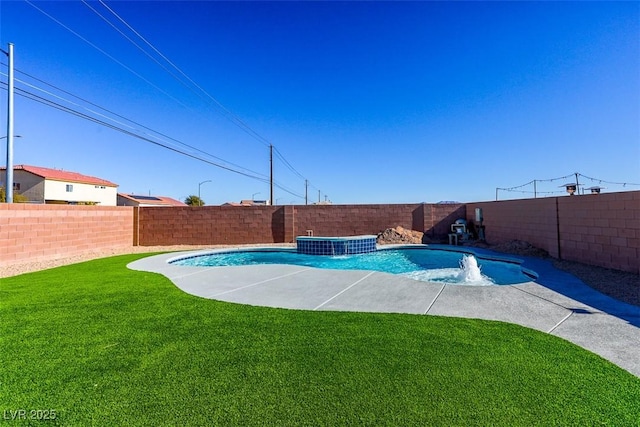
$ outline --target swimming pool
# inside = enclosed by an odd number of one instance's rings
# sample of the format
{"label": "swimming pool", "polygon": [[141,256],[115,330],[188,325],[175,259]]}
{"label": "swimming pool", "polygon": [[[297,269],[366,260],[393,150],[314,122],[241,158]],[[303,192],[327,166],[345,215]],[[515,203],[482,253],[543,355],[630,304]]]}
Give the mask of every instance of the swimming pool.
{"label": "swimming pool", "polygon": [[173,265],[214,267],[271,264],[285,264],[327,269],[376,271],[402,275],[418,281],[422,281],[481,286],[494,285],[510,285],[532,281],[532,276],[524,273],[518,262],[484,258],[479,256],[473,259],[468,258],[469,254],[465,252],[418,247],[420,248],[402,248],[380,249],[374,252],[362,254],[333,256],[321,256],[302,254],[293,249],[269,249],[261,248],[226,251],[204,254],[170,260]]}

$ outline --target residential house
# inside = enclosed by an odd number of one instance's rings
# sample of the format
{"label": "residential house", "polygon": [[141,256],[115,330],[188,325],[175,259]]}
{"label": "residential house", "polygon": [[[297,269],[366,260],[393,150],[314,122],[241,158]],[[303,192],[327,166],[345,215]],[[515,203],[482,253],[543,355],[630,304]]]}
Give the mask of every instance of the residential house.
{"label": "residential house", "polygon": [[117,202],[118,206],[127,206],[150,207],[148,206],[159,207],[166,206],[164,207],[177,206],[187,206],[185,203],[169,197],[161,196],[148,196],[118,193],[117,198]]}
{"label": "residential house", "polygon": [[[116,199],[118,185],[107,180],[74,172],[35,166],[17,165],[14,169],[13,187],[16,192],[26,197],[30,203],[62,204],[97,204],[103,206],[116,206]],[[0,172],[0,186],[6,188],[6,167],[1,167]]]}
{"label": "residential house", "polygon": [[248,200],[244,199],[246,200],[242,200],[239,202],[227,202],[222,205],[223,206],[265,206],[270,205],[269,201],[267,200]]}

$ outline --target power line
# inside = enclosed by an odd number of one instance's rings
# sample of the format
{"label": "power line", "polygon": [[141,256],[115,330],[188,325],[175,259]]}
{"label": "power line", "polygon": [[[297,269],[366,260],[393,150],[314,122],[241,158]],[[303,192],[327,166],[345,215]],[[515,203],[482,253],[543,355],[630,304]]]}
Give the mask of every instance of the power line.
{"label": "power line", "polygon": [[598,181],[598,183],[603,183],[613,185],[622,185],[623,187],[630,186],[640,186],[640,184],[636,183],[622,182],[613,182],[595,178],[592,178],[581,174],[577,174],[584,178],[588,179],[592,181]]}
{"label": "power line", "polygon": [[108,10],[122,23],[138,37],[148,46],[194,86],[218,107],[222,110],[224,116],[235,124],[241,129],[267,147],[272,144],[268,140],[259,134],[245,123],[241,118],[228,109],[219,101],[199,85],[177,66],[171,61],[158,49],[137,31],[112,9],[106,5],[104,1],[100,0],[100,3]]}
{"label": "power line", "polygon": [[[73,115],[128,135],[167,149],[172,151],[212,165],[241,175],[268,183],[267,179],[245,173],[223,165],[216,163],[158,141],[153,140],[147,137],[91,116],[35,94],[20,88],[16,88],[16,94],[48,106]],[[6,90],[6,84],[3,84],[3,89]]]}
{"label": "power line", "polygon": [[[561,180],[565,180],[569,178],[575,178],[577,183],[573,185],[578,185],[578,177],[586,178],[594,182],[616,185],[622,185],[623,187],[630,186],[640,186],[640,184],[625,182],[615,182],[589,177],[577,172],[575,173],[555,178],[545,179],[535,179],[524,184],[506,188],[496,187],[496,200],[498,200],[498,190],[526,194],[534,194],[534,198],[539,195],[561,194],[565,191],[540,191],[536,188],[538,183],[552,182]],[[520,190],[533,184],[534,189],[533,191],[527,190]],[[579,184],[581,187],[584,184]]]}
{"label": "power line", "polygon": [[[146,56],[154,62],[166,72],[175,80],[182,85],[192,93],[203,100],[207,100],[202,95],[203,90],[196,85],[192,80],[152,45],[116,13],[103,2],[100,2],[104,7],[139,38],[146,44],[152,48],[157,54],[181,74],[187,78],[193,84],[189,85],[183,80],[142,47],[133,40],[103,15],[90,5],[85,0],[81,0],[85,5],[135,47]],[[194,85],[200,89],[200,92],[194,90],[193,85]],[[224,117],[225,113],[220,112]]]}
{"label": "power line", "polygon": [[[44,98],[20,88],[16,88],[17,94],[32,100],[62,111],[76,116],[130,136],[134,137],[177,153],[191,158],[234,173],[266,183],[270,182],[268,179],[246,173],[211,161],[160,142],[156,141],[133,132],[88,115],[63,105]],[[304,198],[298,194],[278,183],[274,183],[278,188],[296,197]]]}
{"label": "power line", "polygon": [[[235,167],[239,169],[243,169],[253,174],[261,175],[268,179],[267,175],[256,172],[226,160],[172,137],[146,126],[86,99],[78,96],[57,86],[22,71],[16,69],[17,72],[39,82],[56,90],[97,108],[110,114],[165,138],[210,157],[214,158]],[[32,88],[40,91],[70,104],[84,109],[92,113],[96,114],[114,122],[130,128],[131,129],[138,130],[133,127],[85,107],[72,101],[59,96],[17,78],[16,80]],[[6,74],[0,73],[1,76]]]}
{"label": "power line", "polygon": [[[166,144],[149,138],[131,131],[91,116],[35,94],[20,88],[16,88],[16,94],[23,97],[42,104],[59,110],[119,132],[169,150],[174,152],[211,165],[240,175],[266,183],[270,183],[268,179],[240,171],[212,161]],[[303,198],[302,196],[279,184],[275,183],[278,188],[296,197]],[[2,83],[2,89],[7,90],[5,83]]]}
{"label": "power line", "polygon": [[[227,166],[223,166],[217,163],[210,162],[210,164],[250,177],[252,177],[266,183],[270,182],[267,176],[258,172],[245,168],[216,156],[145,126],[85,99],[77,96],[56,86],[23,72],[19,72],[44,84],[107,112],[144,128],[152,132],[165,137],[181,145],[199,152],[207,156],[214,158],[248,172],[249,173],[242,173]],[[122,131],[119,127],[79,112],[70,108],[27,91],[20,89],[25,97],[41,103],[86,119],[99,124],[108,125],[111,129]],[[30,84],[22,80],[17,80],[27,86],[51,96],[104,118],[122,126],[125,126],[132,130],[129,135],[138,135],[134,131],[140,132],[139,130],[133,127],[97,112],[51,92]],[[303,200],[305,197],[297,193],[278,181],[274,180],[274,184],[280,189]],[[160,139],[143,131],[142,134],[158,139]],[[173,150],[181,153],[183,150]],[[147,138],[143,140],[153,142]],[[6,83],[0,83],[6,87]],[[167,144],[159,144],[164,147]],[[5,74],[0,72],[0,76]]]}
{"label": "power line", "polygon": [[635,186],[640,186],[640,184],[635,183],[623,182],[613,182],[595,178],[592,178],[577,172],[572,174],[571,174],[560,177],[548,179],[535,179],[524,184],[517,186],[507,188],[503,188],[499,187],[497,189],[505,191],[509,191],[517,189],[539,182],[552,182],[560,180],[564,180],[571,177],[581,177],[586,178],[592,181],[597,181],[601,183],[605,183],[615,185],[619,185],[628,186],[626,185]]}
{"label": "power line", "polygon": [[184,85],[188,89],[192,90],[193,89],[182,81],[166,67],[155,58],[136,43],[128,36],[125,34],[110,21],[94,8],[85,0],[81,0],[84,5],[92,11],[116,31],[120,34],[150,59],[172,76],[176,80]]}
{"label": "power line", "polygon": [[[100,3],[141,40],[165,61],[194,86],[218,107],[223,111],[223,115],[248,134],[256,139],[264,145],[268,147],[272,145],[269,140],[264,137],[254,130],[239,117],[228,109],[218,100],[198,84],[149,41],[145,38],[136,30],[123,18],[111,8],[102,0],[99,0]],[[276,154],[285,165],[288,168],[303,180],[307,179],[295,169],[279,151],[275,146]],[[135,46],[144,52],[147,56],[152,57],[148,53],[143,50],[132,40],[113,25],[109,24],[115,29]],[[165,71],[169,72],[167,69],[154,59]],[[183,84],[182,80],[178,80]],[[175,74],[169,73],[173,76]]]}
{"label": "power line", "polygon": [[274,149],[278,158],[280,158],[287,168],[290,170],[300,178],[303,180],[306,180],[306,178],[293,167],[284,157],[279,150],[275,147],[274,148]]}
{"label": "power line", "polygon": [[[232,112],[219,101],[199,85],[170,60],[164,54],[145,38],[103,1],[98,2],[141,40],[174,69],[210,101],[209,105],[217,107],[220,113],[250,136],[266,146],[273,146],[268,140],[253,129],[238,116]],[[65,24],[34,4],[29,0],[25,0],[25,2],[57,24],[128,71],[182,106],[189,109],[185,104],[146,78],[75,31]],[[129,42],[153,61],[173,78],[187,88],[193,93],[200,96],[193,88],[171,71],[117,27],[113,23],[84,0],[82,0],[83,4],[92,11]],[[308,182],[276,148],[276,154],[286,167],[300,178]],[[189,148],[199,150],[194,147]]]}
{"label": "power line", "polygon": [[176,98],[171,95],[123,63],[76,32],[52,16],[36,6],[29,0],[23,0],[28,4],[43,14],[86,43],[124,68],[128,71],[171,99],[186,108],[189,108]]}

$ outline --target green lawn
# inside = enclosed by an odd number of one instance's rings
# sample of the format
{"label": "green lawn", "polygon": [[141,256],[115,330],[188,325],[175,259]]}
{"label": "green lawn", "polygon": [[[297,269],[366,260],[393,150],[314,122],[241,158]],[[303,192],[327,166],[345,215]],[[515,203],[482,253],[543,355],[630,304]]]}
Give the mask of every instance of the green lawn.
{"label": "green lawn", "polygon": [[127,270],[126,264],[145,255],[128,255],[98,260],[0,280],[0,420],[17,426],[25,421],[10,421],[16,410],[25,409],[26,417],[43,415],[30,410],[55,410],[55,419],[44,425],[182,425],[418,425],[469,426],[595,425],[640,426],[640,379],[593,354],[555,337],[514,325],[485,321],[410,315],[298,311],[244,306],[198,298],[185,294],[160,275]]}

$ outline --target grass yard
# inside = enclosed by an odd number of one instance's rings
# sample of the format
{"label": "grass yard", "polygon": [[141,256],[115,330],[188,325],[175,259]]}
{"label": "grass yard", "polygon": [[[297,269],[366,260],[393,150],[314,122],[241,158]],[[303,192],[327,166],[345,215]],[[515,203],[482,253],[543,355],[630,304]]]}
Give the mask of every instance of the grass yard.
{"label": "grass yard", "polygon": [[55,410],[55,418],[44,425],[202,426],[207,425],[417,425],[474,426],[591,425],[640,426],[640,379],[593,354],[556,337],[514,325],[486,321],[411,315],[297,311],[237,305],[198,298],[183,293],[161,275],[127,270],[126,263],[148,255],[129,255],[103,259],[0,280],[0,410],[3,421],[13,425],[28,424],[48,410]]}

